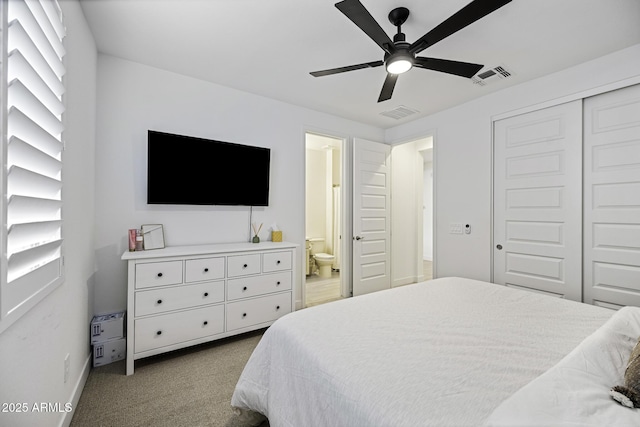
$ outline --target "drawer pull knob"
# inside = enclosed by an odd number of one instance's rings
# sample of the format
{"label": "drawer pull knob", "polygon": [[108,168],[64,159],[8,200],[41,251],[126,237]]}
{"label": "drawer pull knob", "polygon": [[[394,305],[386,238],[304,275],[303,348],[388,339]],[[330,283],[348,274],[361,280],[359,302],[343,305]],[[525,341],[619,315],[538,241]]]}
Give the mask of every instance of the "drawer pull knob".
{"label": "drawer pull knob", "polygon": [[206,273],[210,270],[208,268],[204,268],[204,272]]}
{"label": "drawer pull knob", "polygon": [[162,299],[158,299],[160,300],[157,300],[157,304],[161,304],[162,303]]}
{"label": "drawer pull knob", "polygon": [[158,336],[162,334],[162,331],[160,330],[158,331],[157,332],[156,334],[158,335]]}
{"label": "drawer pull knob", "polygon": [[279,304],[276,308],[276,310],[279,310],[280,308]]}
{"label": "drawer pull knob", "polygon": [[204,321],[203,324],[204,325],[206,326],[208,323],[208,321]]}
{"label": "drawer pull knob", "polygon": [[276,264],[280,264],[282,262],[279,260],[277,260]]}
{"label": "drawer pull knob", "polygon": [[247,313],[243,313],[242,316],[243,318],[247,316]]}
{"label": "drawer pull knob", "polygon": [[205,292],[204,295],[204,297],[208,297],[209,293],[208,295],[208,292]]}
{"label": "drawer pull knob", "polygon": [[157,274],[157,277],[162,277],[163,276],[163,272],[162,274],[161,272]]}
{"label": "drawer pull knob", "polygon": [[246,291],[247,289],[247,288],[245,285],[243,288],[243,291]]}
{"label": "drawer pull knob", "polygon": [[243,268],[247,268],[248,266],[249,265],[245,264],[244,263]]}
{"label": "drawer pull knob", "polygon": [[275,284],[278,286],[282,283],[279,281]]}

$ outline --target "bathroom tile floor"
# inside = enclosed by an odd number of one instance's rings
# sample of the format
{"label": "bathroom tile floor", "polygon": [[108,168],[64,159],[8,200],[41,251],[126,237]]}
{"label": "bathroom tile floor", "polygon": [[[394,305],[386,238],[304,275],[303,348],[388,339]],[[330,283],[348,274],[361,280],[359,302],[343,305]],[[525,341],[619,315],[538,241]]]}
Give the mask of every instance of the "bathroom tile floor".
{"label": "bathroom tile floor", "polygon": [[[306,307],[309,307],[341,299],[343,298],[340,294],[340,273],[335,271],[334,271],[331,278],[322,278],[315,274],[306,276]],[[424,280],[432,280],[432,262],[425,260],[423,264],[423,268]]]}
{"label": "bathroom tile floor", "polygon": [[432,261],[424,260],[423,263],[423,269],[424,281],[433,279],[433,268]]}
{"label": "bathroom tile floor", "polygon": [[340,273],[334,271],[331,278],[321,278],[316,274],[306,276],[306,306],[308,307],[321,304],[332,301],[342,299],[340,292]]}

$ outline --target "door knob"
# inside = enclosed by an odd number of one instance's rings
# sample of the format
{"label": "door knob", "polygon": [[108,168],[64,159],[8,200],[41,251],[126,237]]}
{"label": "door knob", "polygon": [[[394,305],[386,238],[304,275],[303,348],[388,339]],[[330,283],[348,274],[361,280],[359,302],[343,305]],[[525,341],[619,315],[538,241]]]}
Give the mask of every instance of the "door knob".
{"label": "door knob", "polygon": [[501,247],[503,246],[499,244],[495,247],[499,250],[502,250],[503,247]]}
{"label": "door knob", "polygon": [[356,236],[355,235],[354,240],[359,240],[357,241],[362,240],[365,238],[360,236]]}

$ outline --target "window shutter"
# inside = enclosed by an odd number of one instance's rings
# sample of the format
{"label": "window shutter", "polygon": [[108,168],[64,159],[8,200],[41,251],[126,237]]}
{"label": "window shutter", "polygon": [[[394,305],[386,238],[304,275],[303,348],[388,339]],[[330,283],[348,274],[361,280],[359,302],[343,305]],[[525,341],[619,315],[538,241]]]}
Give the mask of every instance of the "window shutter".
{"label": "window shutter", "polygon": [[64,105],[62,99],[64,91],[63,78],[65,70],[63,62],[65,51],[62,41],[65,34],[59,4],[54,0],[10,0],[6,2],[3,36],[6,40],[6,59],[3,66],[6,101],[4,108],[6,132],[3,136],[5,176],[3,211],[6,224],[4,244],[5,256],[0,299],[1,308],[0,330],[4,329],[18,317],[51,292],[62,281],[62,186],[63,120]]}

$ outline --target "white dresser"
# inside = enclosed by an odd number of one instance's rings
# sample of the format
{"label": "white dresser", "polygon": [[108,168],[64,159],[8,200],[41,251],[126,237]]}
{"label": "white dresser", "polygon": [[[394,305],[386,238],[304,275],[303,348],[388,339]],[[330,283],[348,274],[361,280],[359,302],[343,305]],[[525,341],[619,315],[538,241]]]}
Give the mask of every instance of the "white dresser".
{"label": "white dresser", "polygon": [[210,341],[269,326],[276,320],[294,309],[294,294],[296,250],[297,245],[285,242],[265,242],[257,244],[247,243],[237,243],[168,247],[163,249],[124,253],[121,259],[128,262],[127,361],[127,376],[134,373],[134,360],[185,347]]}

